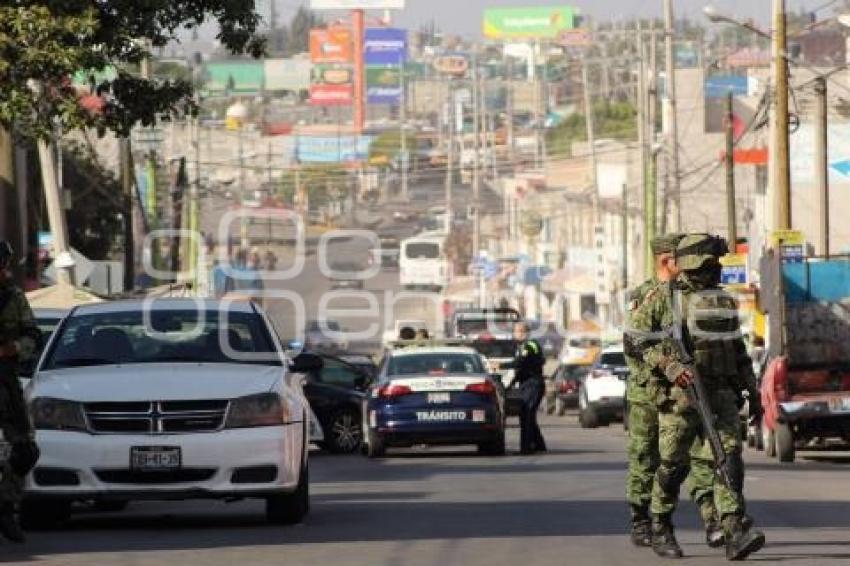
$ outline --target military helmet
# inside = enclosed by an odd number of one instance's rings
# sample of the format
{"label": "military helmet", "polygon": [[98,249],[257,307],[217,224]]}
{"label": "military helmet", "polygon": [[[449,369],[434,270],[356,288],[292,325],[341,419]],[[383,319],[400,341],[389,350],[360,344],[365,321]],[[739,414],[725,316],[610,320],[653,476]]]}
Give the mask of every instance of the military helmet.
{"label": "military helmet", "polygon": [[728,253],[728,246],[726,240],[718,236],[701,233],[687,234],[679,243],[675,252],[676,257],[679,268],[685,271],[698,270],[710,260],[717,260]]}
{"label": "military helmet", "polygon": [[0,241],[0,269],[4,269],[9,266],[14,255],[14,250],[11,244],[7,241]]}
{"label": "military helmet", "polygon": [[677,233],[659,235],[652,239],[650,244],[653,254],[657,256],[663,254],[675,253],[677,247],[680,242],[685,236],[685,234]]}

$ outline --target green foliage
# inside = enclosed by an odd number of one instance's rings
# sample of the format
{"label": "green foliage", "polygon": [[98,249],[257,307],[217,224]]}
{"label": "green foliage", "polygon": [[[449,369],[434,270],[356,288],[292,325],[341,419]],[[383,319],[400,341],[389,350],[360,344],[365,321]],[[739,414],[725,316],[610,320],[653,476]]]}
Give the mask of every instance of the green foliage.
{"label": "green foliage", "polygon": [[271,50],[275,55],[287,57],[309,51],[309,36],[310,30],[321,25],[324,21],[316,13],[305,7],[300,6],[288,26],[279,27],[270,33],[269,40]]}
{"label": "green foliage", "polygon": [[[61,121],[66,130],[93,126],[102,133],[109,129],[125,136],[136,122],[150,126],[161,114],[194,111],[190,85],[184,80],[142,80],[128,70],[138,65],[148,53],[148,46],[161,47],[176,39],[182,30],[198,28],[205,20],[216,20],[219,26],[218,40],[234,53],[249,53],[257,57],[263,53],[264,40],[256,34],[260,19],[251,0],[99,0],[33,0],[0,6],[0,113],[0,124],[11,127],[12,123],[23,136],[49,137],[56,120]],[[80,106],[78,93],[69,79],[80,70],[95,73],[111,66],[118,70],[118,78],[98,82],[92,77],[92,89],[106,100],[102,111],[94,113]]]}
{"label": "green foliage", "polygon": [[313,164],[301,166],[300,171],[289,171],[284,174],[278,185],[278,193],[286,202],[293,202],[297,187],[297,182],[306,191],[310,200],[311,206],[320,205],[332,200],[338,200],[347,195],[349,175],[348,171],[340,164]]}
{"label": "green foliage", "polygon": [[[637,139],[636,121],[636,111],[633,105],[627,102],[612,102],[608,100],[595,102],[593,109],[594,115],[595,134],[597,139],[605,138],[626,141]],[[556,127],[547,132],[547,152],[553,155],[566,156],[570,155],[572,142],[587,140],[586,125],[586,119],[584,114],[572,114]]]}

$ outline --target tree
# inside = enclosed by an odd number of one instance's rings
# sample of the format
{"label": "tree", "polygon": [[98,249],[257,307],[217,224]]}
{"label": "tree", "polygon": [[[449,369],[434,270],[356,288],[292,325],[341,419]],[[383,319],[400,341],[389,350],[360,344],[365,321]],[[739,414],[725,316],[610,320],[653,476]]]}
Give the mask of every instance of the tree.
{"label": "tree", "polygon": [[306,192],[312,206],[318,206],[333,200],[339,200],[347,193],[349,176],[348,171],[340,164],[311,164],[302,166],[299,172],[289,171],[282,176],[278,186],[278,193],[286,202],[293,202],[297,189],[296,180]]}
{"label": "tree", "polygon": [[[12,127],[25,136],[50,137],[58,119],[66,130],[95,126],[101,134],[109,130],[126,136],[135,124],[152,125],[160,115],[194,110],[191,98],[191,86],[186,80],[145,80],[131,73],[133,67],[140,64],[152,48],[161,47],[176,39],[182,30],[193,30],[210,18],[219,24],[217,39],[233,53],[260,56],[264,49],[264,40],[256,34],[261,17],[255,10],[252,0],[74,0],[30,0],[0,7],[0,117],[0,125]],[[79,71],[90,72],[92,87],[106,102],[100,111],[93,112],[81,106],[71,79]],[[114,79],[94,79],[94,73],[112,67],[118,72]]]}
{"label": "tree", "polygon": [[[594,102],[593,110],[595,133],[597,138],[608,138],[625,141],[635,140],[637,136],[636,123],[636,111],[633,105],[627,102],[612,102],[608,100]],[[547,132],[547,151],[553,155],[570,155],[572,142],[583,141],[587,139],[586,124],[586,118],[584,114],[572,114],[560,124]]]}
{"label": "tree", "polygon": [[[400,157],[402,141],[402,135],[400,131],[396,130],[393,130],[384,132],[374,139],[370,145],[369,152],[369,158],[370,162],[389,163]],[[406,133],[405,138],[406,150],[409,155],[415,153],[417,148],[417,137],[412,133]]]}
{"label": "tree", "polygon": [[303,6],[300,6],[290,24],[287,37],[287,55],[291,55],[304,52],[309,51],[309,38],[310,30],[320,24],[321,20],[314,12]]}

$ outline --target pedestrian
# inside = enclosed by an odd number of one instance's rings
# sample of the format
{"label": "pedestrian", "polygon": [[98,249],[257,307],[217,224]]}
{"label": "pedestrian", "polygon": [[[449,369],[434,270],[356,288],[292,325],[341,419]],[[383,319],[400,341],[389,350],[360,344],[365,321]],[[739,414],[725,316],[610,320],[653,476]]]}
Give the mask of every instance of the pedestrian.
{"label": "pedestrian", "polygon": [[24,542],[25,538],[18,521],[19,504],[22,496],[24,479],[34,466],[39,455],[33,431],[24,400],[18,374],[19,365],[34,356],[40,340],[40,334],[32,312],[23,291],[15,285],[9,270],[14,253],[9,242],[0,241],[0,423],[5,443],[11,446],[8,458],[0,464],[0,535],[13,542]]}
{"label": "pedestrian", "polygon": [[416,340],[425,341],[429,340],[430,339],[430,335],[427,329],[425,328],[421,328],[417,330],[416,331]]}
{"label": "pedestrian", "polygon": [[[741,560],[763,547],[765,540],[764,534],[747,524],[743,491],[744,472],[739,412],[740,391],[745,390],[750,394],[752,416],[757,416],[762,412],[752,367],[741,333],[736,301],[719,287],[721,270],[720,258],[728,252],[725,240],[706,234],[691,234],[682,239],[676,250],[676,261],[682,273],[662,291],[648,293],[632,317],[632,345],[651,369],[652,375],[647,387],[651,398],[655,399],[659,415],[659,464],[654,477],[651,505],[653,550],[661,557],[678,558],[683,554],[675,536],[672,520],[678,501],[680,487],[688,473],[691,447],[702,431],[700,418],[687,395],[696,369],[704,383],[715,424],[727,459],[731,486],[714,476],[713,496],[723,528],[727,559]],[[675,343],[680,338],[695,360],[695,368],[686,366]],[[711,450],[706,441],[701,448],[707,457]]]}
{"label": "pedestrian", "polygon": [[501,369],[515,369],[514,383],[518,383],[521,397],[520,424],[521,428],[520,439],[520,453],[524,455],[547,451],[546,444],[539,427],[537,420],[537,413],[545,392],[545,385],[543,371],[545,360],[541,346],[536,340],[529,337],[530,329],[526,322],[516,322],[513,328],[513,337],[517,344],[515,356],[513,361],[501,365]]}
{"label": "pedestrian", "polygon": [[[626,332],[623,339],[626,358],[630,371],[627,387],[628,451],[629,461],[626,490],[631,516],[631,541],[635,546],[648,547],[652,546],[650,507],[653,481],[659,460],[659,416],[655,401],[650,395],[648,385],[653,372],[640,358],[640,351],[635,351],[630,335]],[[691,469],[688,483],[691,496],[698,507],[705,526],[707,544],[711,547],[723,546],[723,535],[713,497],[713,462],[703,458],[701,439],[696,439],[691,449]],[[631,292],[628,307],[629,317],[639,308],[647,297],[663,292],[667,285],[681,273],[675,259],[675,249],[685,234],[670,234],[655,238],[651,244],[655,262],[655,274]]]}
{"label": "pedestrian", "polygon": [[277,268],[278,259],[275,253],[270,249],[268,249],[265,254],[265,267],[267,271],[272,272],[276,272]]}

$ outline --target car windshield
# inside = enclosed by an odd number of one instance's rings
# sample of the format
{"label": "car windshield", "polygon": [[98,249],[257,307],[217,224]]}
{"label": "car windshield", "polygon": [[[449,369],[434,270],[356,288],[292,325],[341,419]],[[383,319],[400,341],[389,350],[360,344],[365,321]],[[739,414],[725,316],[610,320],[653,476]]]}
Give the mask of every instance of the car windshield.
{"label": "car windshield", "polygon": [[406,257],[410,259],[437,259],[440,254],[440,248],[438,244],[422,242],[420,243],[411,243],[406,246]]}
{"label": "car windshield", "polygon": [[607,352],[600,355],[599,365],[608,366],[623,367],[627,365],[624,354],[623,352]]}
{"label": "car windshield", "polygon": [[387,376],[414,375],[437,375],[460,374],[480,374],[485,372],[479,356],[475,355],[458,353],[454,354],[445,353],[422,353],[424,354],[405,355],[392,357],[389,361],[387,372]]}
{"label": "car windshield", "polygon": [[103,365],[183,362],[190,363],[226,363],[267,365],[280,366],[281,360],[262,318],[254,313],[185,310],[156,310],[144,315],[140,310],[71,316],[63,326],[44,363],[44,370]]}
{"label": "car windshield", "polygon": [[511,335],[513,331],[513,326],[516,321],[512,320],[505,320],[478,318],[473,319],[460,319],[457,323],[457,332],[462,335],[479,334],[486,332]]}
{"label": "car windshield", "polygon": [[472,346],[475,350],[487,358],[511,358],[515,355],[516,349],[516,342],[513,339],[509,340],[479,340],[474,342]]}

